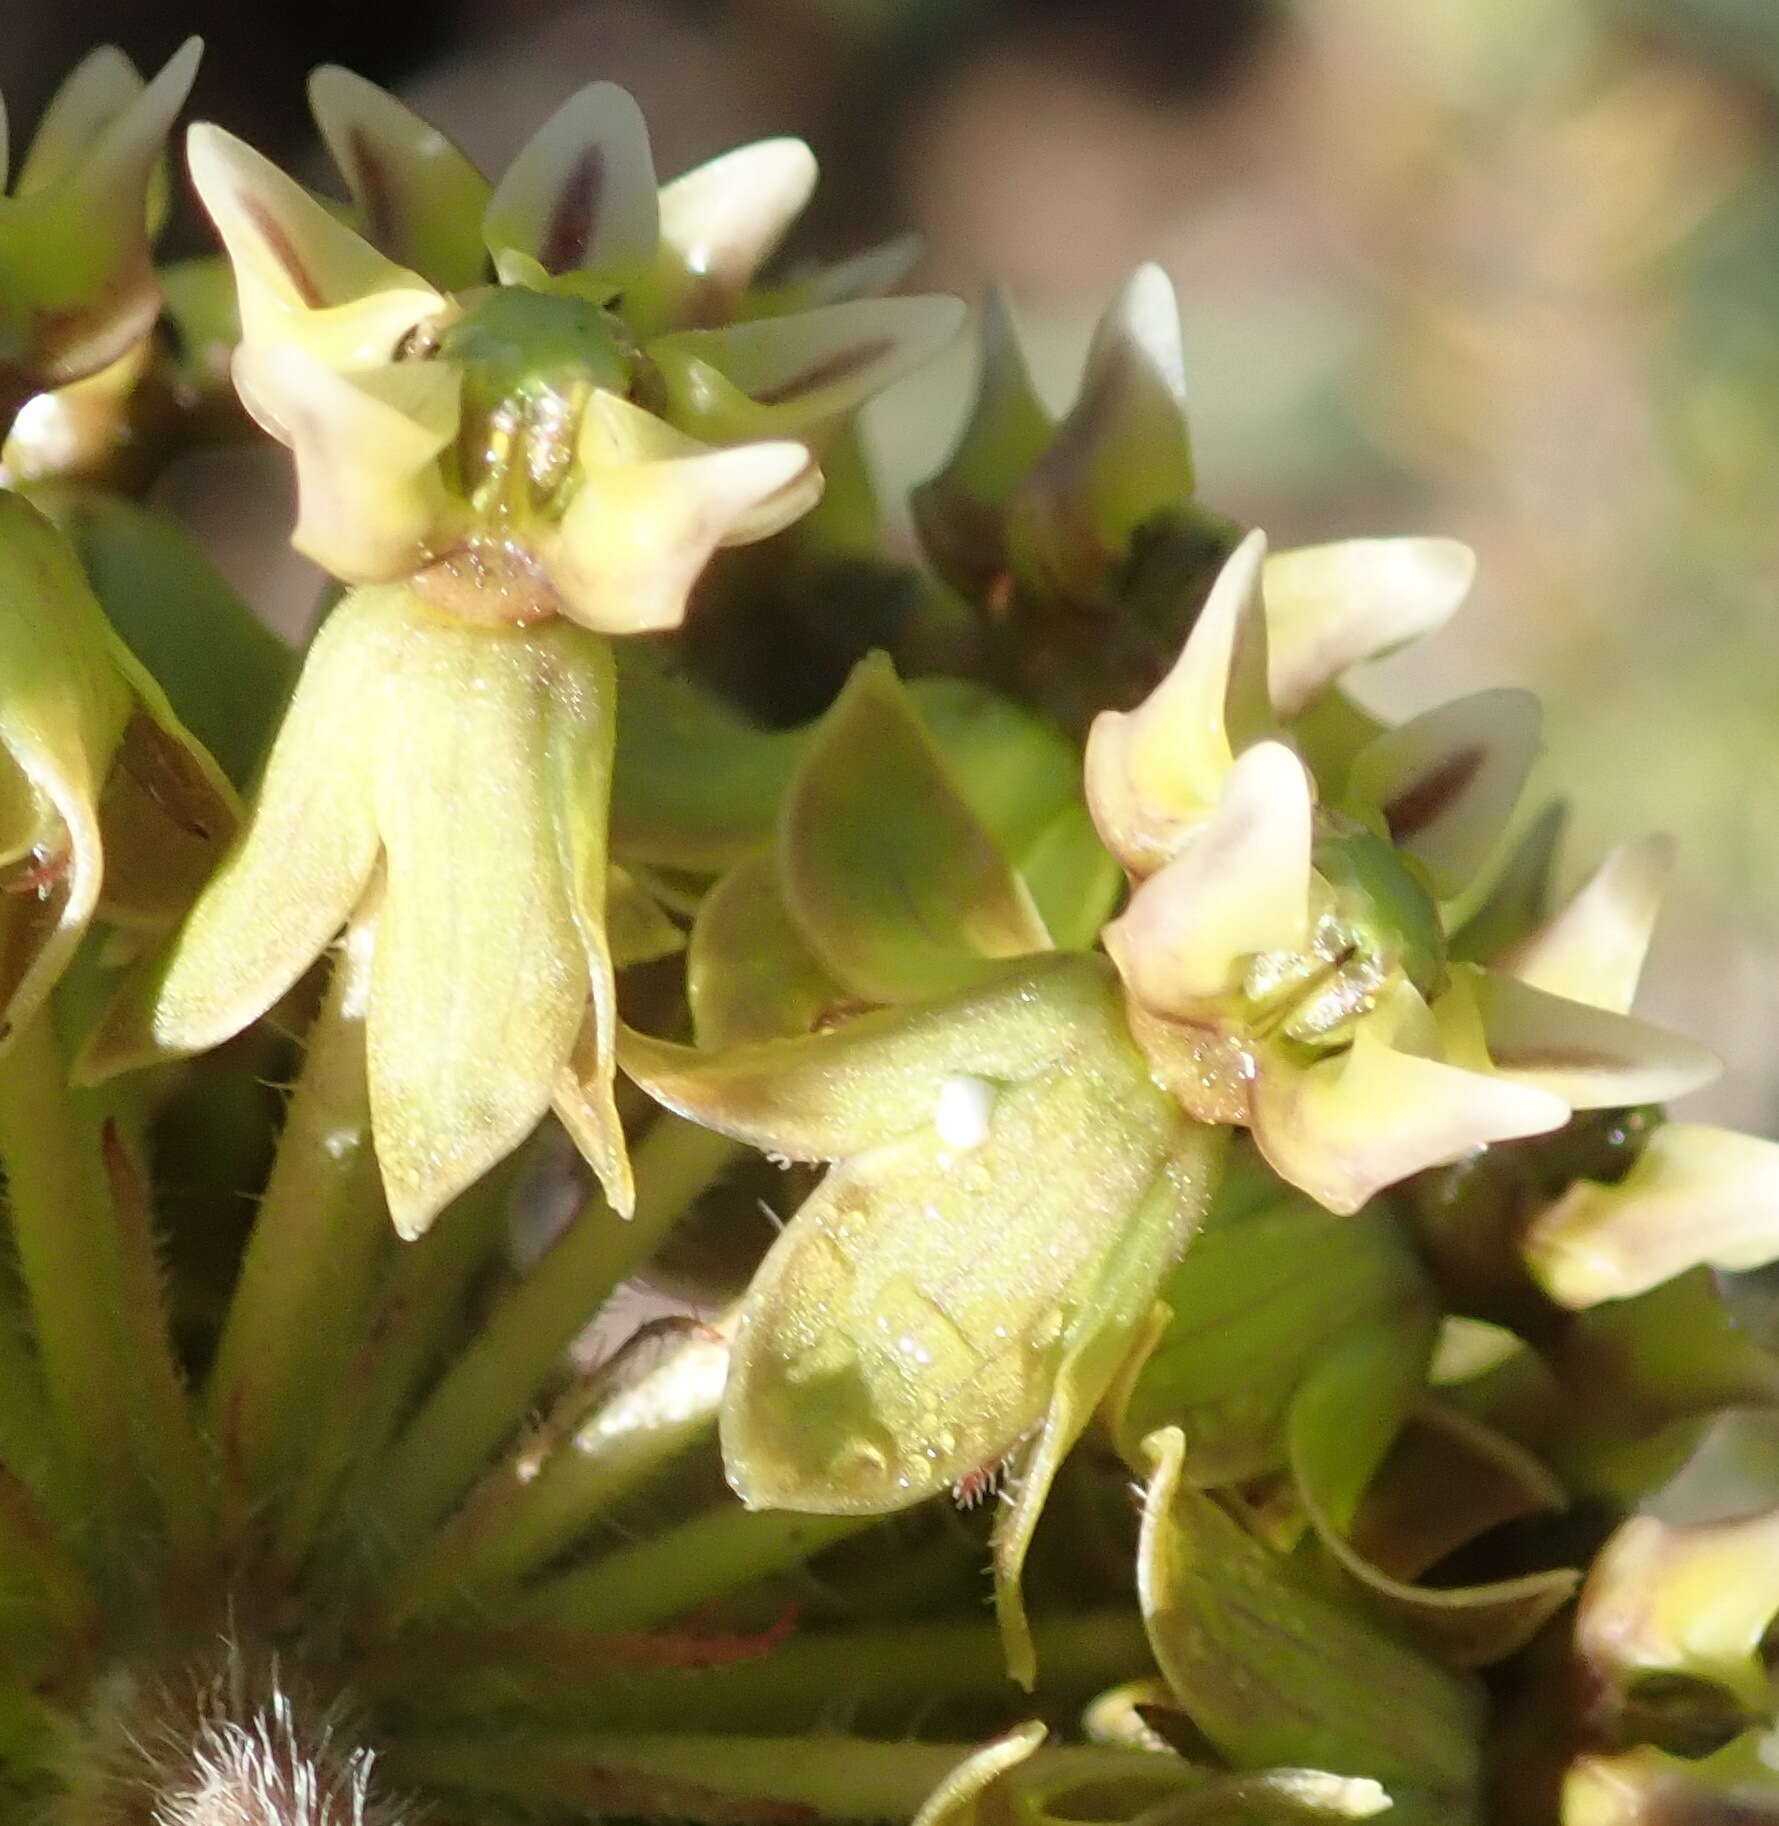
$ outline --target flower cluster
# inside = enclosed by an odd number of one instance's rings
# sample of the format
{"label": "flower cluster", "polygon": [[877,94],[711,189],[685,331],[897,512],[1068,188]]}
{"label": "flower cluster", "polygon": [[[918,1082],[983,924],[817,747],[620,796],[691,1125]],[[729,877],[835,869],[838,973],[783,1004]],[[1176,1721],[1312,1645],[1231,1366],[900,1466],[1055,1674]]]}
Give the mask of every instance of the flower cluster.
{"label": "flower cluster", "polygon": [[[190,172],[225,244],[239,311],[218,308],[213,265],[156,280],[146,242],[161,143],[192,73],[185,51],[149,85],[103,53],[59,97],[0,215],[0,401],[16,411],[0,496],[0,1809],[56,1825],[292,1819],[305,1826],[687,1818],[720,1826],[1240,1821],[1621,1826],[1771,1813],[1772,1426],[1779,1370],[1732,1275],[1779,1260],[1779,1146],[1664,1114],[1717,1069],[1709,1053],[1630,1014],[1674,846],[1649,837],[1615,852],[1564,901],[1550,892],[1561,811],[1523,808],[1540,730],[1529,694],[1489,690],[1390,725],[1352,694],[1352,669],[1443,624],[1469,590],[1472,554],[1446,538],[1359,539],[1278,552],[1197,501],[1173,289],[1144,267],[1107,311],[1068,414],[1039,404],[1004,305],[986,312],[981,390],[955,453],[913,499],[924,569],[882,539],[852,415],[957,326],[952,301],[891,296],[900,249],[779,279],[770,262],[815,177],[800,142],[751,145],[659,187],[636,104],[609,83],[573,95],[494,183],[398,100],[337,69],[314,78],[313,107],[350,199],[324,202],[215,127],[192,130]],[[299,665],[138,491],[194,437],[249,435],[148,334],[163,307],[220,341],[246,413],[293,456],[299,545],[341,584]],[[806,596],[771,636],[787,673],[865,653],[812,719],[764,724],[684,623],[703,590],[731,635],[791,572]],[[1732,1410],[1752,1410],[1762,1514],[1698,1527],[1642,1514]],[[873,653],[848,624],[861,565],[902,603]]]}

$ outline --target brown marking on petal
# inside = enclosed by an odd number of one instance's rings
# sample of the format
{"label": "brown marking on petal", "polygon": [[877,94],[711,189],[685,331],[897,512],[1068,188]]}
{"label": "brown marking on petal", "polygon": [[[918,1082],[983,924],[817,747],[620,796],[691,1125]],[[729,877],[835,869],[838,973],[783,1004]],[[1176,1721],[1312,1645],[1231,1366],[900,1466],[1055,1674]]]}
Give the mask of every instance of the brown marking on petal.
{"label": "brown marking on petal", "polygon": [[361,127],[356,126],[349,132],[348,145],[354,183],[369,239],[385,253],[391,252],[400,224],[398,203],[389,168],[372,139]]}
{"label": "brown marking on petal", "polygon": [[864,370],[894,350],[894,339],[881,337],[837,350],[822,360],[772,387],[754,392],[752,396],[756,403],[766,406],[776,405],[842,381]]}
{"label": "brown marking on petal", "polygon": [[1405,842],[1426,830],[1444,816],[1471,786],[1487,759],[1487,750],[1478,744],[1453,751],[1391,799],[1382,809],[1393,842]]}
{"label": "brown marking on petal", "polygon": [[176,828],[201,841],[209,841],[227,833],[235,822],[233,813],[188,749],[171,737],[151,716],[139,709],[132,714],[119,745],[114,763]]}
{"label": "brown marking on petal", "polygon": [[586,147],[562,180],[538,253],[539,263],[553,276],[577,269],[585,260],[596,229],[606,180],[604,151],[595,143]]}
{"label": "brown marking on petal", "polygon": [[243,194],[243,206],[255,230],[285,273],[303,305],[310,309],[322,309],[327,302],[317,280],[304,263],[286,227],[259,199]]}
{"label": "brown marking on petal", "polygon": [[1615,1071],[1623,1068],[1625,1061],[1622,1056],[1581,1046],[1556,1043],[1533,1043],[1517,1048],[1491,1041],[1491,1054],[1497,1069],[1519,1072],[1532,1071]]}

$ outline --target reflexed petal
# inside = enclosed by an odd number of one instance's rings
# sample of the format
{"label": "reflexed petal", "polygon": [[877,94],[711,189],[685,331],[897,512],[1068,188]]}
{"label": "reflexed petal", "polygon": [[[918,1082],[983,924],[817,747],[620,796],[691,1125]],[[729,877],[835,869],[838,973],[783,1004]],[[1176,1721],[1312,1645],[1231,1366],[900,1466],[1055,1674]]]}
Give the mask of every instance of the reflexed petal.
{"label": "reflexed petal", "polygon": [[601,781],[611,738],[609,662],[602,647],[560,621],[539,630],[490,631],[434,614],[404,592],[390,591],[389,614],[397,626],[375,713],[379,728],[373,787],[386,867],[368,1015],[368,1074],[374,1138],[393,1220],[404,1237],[422,1234],[442,1207],[514,1148],[544,1114],[579,1033],[592,982],[587,927],[590,915],[603,956],[603,856],[591,910],[575,885],[577,844],[563,826],[562,794],[574,765]]}
{"label": "reflexed petal", "polygon": [[1357,1610],[1312,1587],[1216,1502],[1185,1483],[1183,1440],[1169,1428],[1145,1442],[1153,1470],[1146,1497],[1138,1556],[1139,1595],[1156,1658],[1181,1707],[1219,1750],[1238,1765],[1298,1764],[1432,1787],[1446,1798],[1447,1809],[1428,1818],[1470,1819],[1482,1716],[1481,1690],[1415,1654]]}
{"label": "reflexed petal", "polygon": [[[1147,1312],[1157,1280],[1185,1238],[1174,1229],[1175,1212],[1148,1209],[1184,1119],[1150,1082],[1127,1040],[1103,1027],[1078,1030],[1068,1053],[1018,1082],[998,1082],[981,1139],[961,1150],[929,1119],[905,1138],[855,1154],[833,1170],[774,1245],[748,1289],[720,1426],[729,1480],[747,1504],[827,1514],[901,1510],[1001,1461],[1046,1416],[1061,1367],[1114,1324],[1122,1305],[1105,1291],[1146,1267],[1148,1279],[1132,1325]],[[1078,1428],[1092,1402],[1069,1407]],[[1107,1382],[1123,1353],[1116,1340]]]}
{"label": "reflexed petal", "polygon": [[806,1160],[836,1159],[903,1137],[932,1123],[940,1092],[947,1080],[963,1073],[1005,1086],[1027,1082],[1076,1049],[1123,1033],[1122,1006],[1108,965],[1094,957],[1051,955],[1016,966],[994,983],[912,1009],[867,1011],[825,1032],[705,1053],[629,1031],[620,1033],[620,1063],[657,1101],[685,1117],[779,1155]]}
{"label": "reflexed petal", "polygon": [[388,364],[406,333],[443,307],[443,299],[423,279],[386,258],[251,147],[215,126],[199,123],[188,134],[188,157],[193,181],[224,242],[236,275],[244,344],[250,347],[296,341],[309,356],[339,370]]}
{"label": "reflexed petal", "polygon": [[917,264],[924,246],[920,234],[906,233],[795,277],[783,289],[797,309],[810,309],[891,292]]}
{"label": "reflexed petal", "polygon": [[1173,861],[1138,885],[1124,913],[1106,929],[1105,942],[1134,996],[1154,1013],[1186,1019],[1204,1000],[1234,988],[1245,960],[1260,951],[1301,950],[1308,941],[1312,835],[1312,785],[1299,759],[1282,744],[1268,742],[1247,750],[1235,763],[1216,813]]}
{"label": "reflexed petal", "polygon": [[975,400],[963,431],[942,470],[912,493],[911,508],[926,554],[943,577],[966,595],[978,593],[1004,568],[1006,560],[1005,515],[1012,494],[1049,442],[1053,420],[1035,390],[1004,294],[998,288],[988,295],[980,322],[981,365]]}
{"label": "reflexed petal", "polygon": [[1630,1017],[1555,996],[1499,973],[1471,971],[1464,980],[1474,996],[1492,1069],[1504,1078],[1551,1092],[1577,1109],[1609,1108],[1667,1101],[1711,1082],[1722,1070],[1718,1057],[1696,1043]]}
{"label": "reflexed petal", "polygon": [[1673,840],[1657,833],[1616,849],[1556,916],[1497,961],[1501,970],[1535,988],[1619,1014],[1630,1010],[1674,858]]}
{"label": "reflexed petal", "polygon": [[1177,306],[1171,282],[1158,266],[1140,266],[1103,317],[1090,347],[1078,399],[1022,485],[1012,505],[1009,541],[1019,573],[1068,600],[1092,600],[1098,595],[1107,569],[1127,554],[1135,530],[1163,515],[1182,512],[1192,499],[1194,476],[1186,411],[1186,385]]}
{"label": "reflexed petal", "polygon": [[753,278],[808,202],[818,175],[814,155],[801,139],[779,138],[744,146],[705,163],[662,187],[659,201],[662,252],[680,269],[679,285],[690,293],[678,308],[683,319],[719,323],[732,317]]}
{"label": "reflexed petal", "polygon": [[658,233],[656,180],[646,125],[633,96],[612,82],[589,83],[564,103],[524,147],[502,178],[488,206],[484,226],[487,246],[506,280],[503,256],[510,251],[529,257],[552,277],[586,269],[619,280],[623,274],[644,269],[655,256]]}
{"label": "reflexed petal", "polygon": [[1048,949],[1050,941],[1028,892],[995,839],[962,797],[885,656],[863,661],[817,729],[781,810],[776,854],[780,886],[791,918],[824,968],[855,996],[868,1002],[906,1002],[949,992],[996,974],[996,961]]}
{"label": "reflexed petal", "polygon": [[1377,813],[1393,843],[1425,866],[1436,894],[1447,899],[1468,885],[1499,841],[1518,800],[1538,748],[1542,706],[1531,692],[1507,688],[1480,692],[1442,705],[1379,737],[1355,760],[1345,793],[1349,807],[1362,815]]}
{"label": "reflexed petal", "polygon": [[10,323],[36,378],[48,385],[64,384],[105,366],[148,331],[160,306],[146,242],[150,194],[169,131],[195,76],[201,46],[192,38],[126,102],[122,69],[104,53],[77,72],[70,92],[50,114],[45,148],[27,158],[19,194],[0,203],[0,326]]}
{"label": "reflexed petal", "polygon": [[1407,537],[1345,541],[1275,553],[1267,561],[1263,575],[1269,643],[1269,678],[1273,703],[1280,718],[1289,720],[1352,666],[1378,657],[1441,626],[1459,608],[1473,581],[1476,558],[1467,546],[1450,539]]}
{"label": "reflexed petal", "polygon": [[[108,125],[140,96],[146,85],[133,62],[118,46],[107,44],[92,51],[69,73],[46,105],[17,176],[14,191],[19,197],[46,188],[71,175]],[[192,57],[190,49],[181,48],[183,56]]]}
{"label": "reflexed petal", "polygon": [[1102,713],[1090,729],[1085,765],[1088,802],[1105,843],[1135,876],[1148,875],[1177,853],[1188,834],[1217,808],[1236,752],[1273,728],[1266,688],[1267,648],[1260,589],[1266,537],[1258,531],[1248,534],[1223,567],[1175,666],[1135,711]]}
{"label": "reflexed petal", "polygon": [[614,969],[619,970],[672,955],[685,948],[686,936],[658,900],[627,871],[615,865],[609,868],[604,918]]}
{"label": "reflexed petal", "polygon": [[791,442],[749,444],[709,451],[676,439],[665,447],[685,454],[635,455],[634,421],[648,416],[603,392],[589,408],[581,440],[583,480],[548,551],[547,568],[568,616],[605,633],[632,633],[677,627],[683,619],[690,589],[719,546],[752,542],[782,528],[806,508],[818,479],[807,449]]}
{"label": "reflexed petal", "polygon": [[366,238],[381,252],[422,274],[441,289],[464,289],[482,282],[487,260],[480,229],[492,186],[452,141],[386,90],[335,64],[316,69],[308,79],[312,113],[333,161],[347,182]]}
{"label": "reflexed petal", "polygon": [[82,1075],[95,1079],[160,1056],[206,1050],[237,1033],[281,998],[343,927],[367,886],[378,856],[378,836],[370,798],[373,750],[382,722],[382,683],[399,662],[401,619],[390,612],[391,591],[365,590],[346,597],[317,634],[240,838],[160,957],[124,984],[83,1054]]}
{"label": "reflexed petal", "polygon": [[[1420,1023],[1384,1007],[1360,1024],[1348,1050],[1299,1067],[1276,1051],[1263,1060],[1253,1088],[1253,1135],[1263,1154],[1276,1172],[1335,1212],[1353,1212],[1375,1193],[1417,1171],[1453,1160],[1484,1143],[1549,1132],[1568,1120],[1569,1104],[1549,1090],[1446,1064],[1417,1052],[1397,1050],[1391,1035]],[[1398,1002],[1418,999],[1403,985]]]}
{"label": "reflexed petal", "polygon": [[291,537],[294,548],[346,581],[379,582],[407,575],[432,555],[433,542],[446,520],[449,502],[437,460],[458,430],[461,379],[452,363],[405,363],[343,376],[299,347],[288,343],[238,349],[234,367],[241,397],[255,417],[293,450],[297,475],[298,515]]}
{"label": "reflexed petal", "polygon": [[1729,1272],[1753,1269],[1779,1257],[1779,1147],[1770,1141],[1704,1125],[1668,1124],[1655,1130],[1627,1176],[1611,1186],[1581,1179],[1534,1219],[1523,1241],[1526,1260],[1543,1287],[1559,1304],[1576,1309],[1640,1293],[1704,1262]]}
{"label": "reflexed petal", "polygon": [[852,411],[931,356],[957,333],[965,312],[959,299],[922,296],[861,300],[718,329],[683,331],[654,340],[648,350],[667,388],[667,418],[682,430],[712,442],[732,442],[741,437],[796,436],[826,425]]}

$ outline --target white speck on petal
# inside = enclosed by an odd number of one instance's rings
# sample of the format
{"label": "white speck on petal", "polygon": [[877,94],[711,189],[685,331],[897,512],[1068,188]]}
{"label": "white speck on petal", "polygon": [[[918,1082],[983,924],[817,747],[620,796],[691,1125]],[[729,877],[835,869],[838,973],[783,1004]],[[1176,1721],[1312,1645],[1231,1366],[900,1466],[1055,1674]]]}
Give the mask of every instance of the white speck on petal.
{"label": "white speck on petal", "polygon": [[941,1084],[936,1101],[933,1120],[941,1141],[950,1149],[969,1152],[987,1140],[997,1095],[996,1087],[983,1078],[960,1074],[948,1078]]}

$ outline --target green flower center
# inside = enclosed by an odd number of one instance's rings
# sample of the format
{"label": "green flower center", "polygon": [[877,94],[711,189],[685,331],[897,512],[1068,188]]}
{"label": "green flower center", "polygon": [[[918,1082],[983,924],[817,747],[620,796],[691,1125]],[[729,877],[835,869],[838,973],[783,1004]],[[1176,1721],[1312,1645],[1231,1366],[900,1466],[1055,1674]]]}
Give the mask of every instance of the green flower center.
{"label": "green flower center", "polygon": [[1259,1035],[1276,1034],[1323,1051],[1350,1040],[1352,1023],[1371,1011],[1385,987],[1400,973],[1429,1000],[1445,985],[1446,963],[1444,938],[1436,904],[1411,868],[1383,837],[1345,821],[1320,831],[1314,850],[1318,904],[1306,950],[1258,953],[1251,961],[1242,986],[1251,1026]]}
{"label": "green flower center", "polygon": [[629,392],[633,351],[623,326],[611,312],[585,299],[504,286],[485,293],[444,332],[437,353],[462,365],[464,374],[462,423],[457,448],[460,490],[481,517],[503,523],[556,517],[564,506],[573,474],[580,421],[594,391]]}

